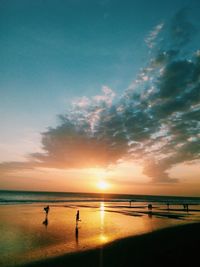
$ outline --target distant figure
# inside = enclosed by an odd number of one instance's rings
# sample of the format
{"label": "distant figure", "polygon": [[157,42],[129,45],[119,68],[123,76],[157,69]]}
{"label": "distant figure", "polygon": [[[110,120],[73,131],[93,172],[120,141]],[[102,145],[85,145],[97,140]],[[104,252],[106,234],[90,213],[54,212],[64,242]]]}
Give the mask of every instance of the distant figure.
{"label": "distant figure", "polygon": [[188,211],[189,209],[188,204],[184,204],[183,206],[184,210]]}
{"label": "distant figure", "polygon": [[46,213],[47,216],[49,211],[49,206],[45,207],[44,206],[44,210]]}
{"label": "distant figure", "polygon": [[169,211],[169,203],[167,203],[167,208]]}
{"label": "distant figure", "polygon": [[76,228],[78,225],[78,221],[80,221],[79,214],[79,210],[77,210],[76,219]]}
{"label": "distant figure", "polygon": [[148,204],[148,210],[152,210],[153,206],[152,208],[152,204]]}
{"label": "distant figure", "polygon": [[132,202],[136,201],[135,200],[131,200],[129,201],[130,207],[132,206]]}
{"label": "distant figure", "polygon": [[79,210],[77,210],[76,219],[76,221],[79,221]]}

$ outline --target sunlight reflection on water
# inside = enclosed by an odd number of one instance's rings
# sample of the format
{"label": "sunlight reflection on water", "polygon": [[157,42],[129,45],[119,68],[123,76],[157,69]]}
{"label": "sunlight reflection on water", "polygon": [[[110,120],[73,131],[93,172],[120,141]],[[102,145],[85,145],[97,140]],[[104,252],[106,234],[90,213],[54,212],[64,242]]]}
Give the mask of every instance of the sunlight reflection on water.
{"label": "sunlight reflection on water", "polygon": [[[1,267],[13,265],[42,258],[78,251],[89,249],[109,242],[121,238],[133,235],[137,235],[165,227],[186,222],[186,220],[176,220],[172,218],[158,218],[155,216],[147,216],[150,214],[139,214],[139,216],[126,216],[129,215],[135,215],[135,210],[131,210],[127,205],[123,208],[116,205],[111,206],[103,202],[98,203],[90,203],[87,208],[84,203],[80,203],[76,206],[75,204],[66,207],[62,206],[50,206],[50,213],[46,216],[41,205],[34,205],[0,206],[0,213],[1,217],[0,226],[0,252],[1,250],[0,263]],[[78,208],[80,212],[80,220],[76,226],[76,212]],[[146,212],[143,207],[138,210]]]}

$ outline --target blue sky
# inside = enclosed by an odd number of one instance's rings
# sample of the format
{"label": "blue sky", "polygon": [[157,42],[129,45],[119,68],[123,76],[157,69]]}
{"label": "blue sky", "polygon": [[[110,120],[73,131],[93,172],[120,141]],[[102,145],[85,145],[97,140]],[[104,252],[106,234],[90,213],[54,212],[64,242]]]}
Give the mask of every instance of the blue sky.
{"label": "blue sky", "polygon": [[93,95],[101,90],[102,85],[107,85],[120,93],[129,85],[146,61],[147,52],[144,38],[152,28],[157,24],[173,15],[176,11],[191,1],[95,1],[20,1],[0,1],[1,14],[0,53],[1,60],[0,64],[1,112],[3,118],[9,120],[12,125],[16,119],[20,125],[25,123],[41,129],[49,123],[55,115],[65,109],[66,102],[75,96]]}
{"label": "blue sky", "polygon": [[[0,145],[2,152],[0,156],[0,161],[12,161],[23,160],[27,154],[41,151],[41,137],[40,133],[46,131],[47,127],[55,127],[58,123],[57,114],[64,114],[72,102],[81,97],[93,97],[101,94],[102,87],[111,88],[119,98],[125,91],[132,84],[143,67],[147,65],[152,55],[146,40],[159,24],[168,23],[179,10],[186,8],[198,27],[198,13],[200,6],[199,1],[183,0],[168,1],[144,0],[126,1],[112,0],[92,1],[64,0],[33,1],[21,0],[0,0],[0,118],[1,122]],[[196,50],[200,39],[196,38],[188,45],[187,49]]]}

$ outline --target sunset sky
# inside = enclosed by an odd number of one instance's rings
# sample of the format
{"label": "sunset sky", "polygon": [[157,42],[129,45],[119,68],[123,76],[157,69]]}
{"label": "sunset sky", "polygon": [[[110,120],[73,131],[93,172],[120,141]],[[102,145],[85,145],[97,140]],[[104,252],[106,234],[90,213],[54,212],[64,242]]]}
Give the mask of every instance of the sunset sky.
{"label": "sunset sky", "polygon": [[81,192],[101,192],[166,195],[183,195],[200,196],[200,19],[200,2],[196,0],[123,0],[0,0],[0,119],[1,123],[0,140],[0,189]]}

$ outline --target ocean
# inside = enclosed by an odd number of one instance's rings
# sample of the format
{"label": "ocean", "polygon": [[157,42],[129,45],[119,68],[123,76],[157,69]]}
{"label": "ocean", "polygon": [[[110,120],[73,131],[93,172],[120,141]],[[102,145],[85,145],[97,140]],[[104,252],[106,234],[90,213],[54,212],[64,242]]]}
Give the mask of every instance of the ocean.
{"label": "ocean", "polygon": [[47,192],[25,191],[16,191],[0,190],[0,205],[9,205],[24,204],[45,203],[49,203],[54,204],[59,203],[80,202],[126,202],[131,200],[133,203],[144,202],[160,203],[167,204],[165,203],[178,204],[182,204],[186,203],[192,205],[200,205],[200,197],[185,197],[175,196],[141,195],[115,194],[99,193],[92,193],[58,192]]}

